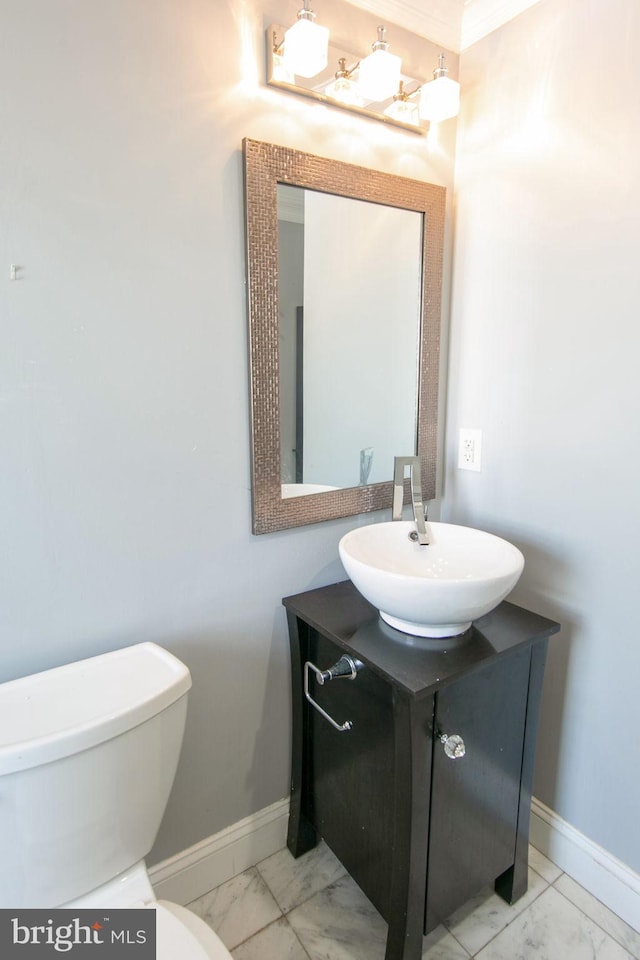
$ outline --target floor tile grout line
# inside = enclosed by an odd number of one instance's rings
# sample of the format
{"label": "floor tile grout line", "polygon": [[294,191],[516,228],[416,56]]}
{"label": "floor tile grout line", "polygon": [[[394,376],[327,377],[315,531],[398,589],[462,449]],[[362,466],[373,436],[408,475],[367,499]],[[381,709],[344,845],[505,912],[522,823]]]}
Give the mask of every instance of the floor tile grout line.
{"label": "floor tile grout line", "polygon": [[[585,919],[590,921],[606,936],[624,950],[629,949],[620,939],[608,930],[589,913],[572,900],[557,885],[566,875],[563,871],[553,880],[548,880],[537,870],[530,866],[531,871],[544,882],[544,886],[526,906],[517,913],[476,952],[472,955],[451,929],[445,925],[446,930],[465,953],[473,960],[484,950],[516,920],[524,915],[534,903],[551,887],[566,901],[572,905]],[[331,880],[321,888],[311,893],[286,910],[279,903],[274,892],[260,869],[260,862],[254,866],[273,899],[280,913],[279,917],[275,918],[234,946],[234,950],[260,934],[269,927],[283,920],[306,957],[311,960],[310,954],[288,919],[292,912],[345,877],[350,876],[346,870],[339,876]],[[606,909],[610,909],[595,896],[594,899]],[[622,924],[626,922],[610,911]],[[627,925],[634,933],[633,928]]]}
{"label": "floor tile grout line", "polygon": [[473,960],[474,955],[471,954],[455,935],[454,933],[445,926],[447,933],[451,936],[458,946],[462,949],[469,959],[469,960]]}
{"label": "floor tile grout line", "polygon": [[[613,934],[607,930],[592,916],[580,907],[569,897],[564,894],[562,890],[557,888],[556,884],[562,877],[558,877],[551,885],[556,891],[560,895],[569,903],[603,932],[607,936],[623,949],[628,951],[628,947],[623,943]],[[589,895],[592,897],[622,923],[627,923],[612,911],[605,904],[592,894]],[[634,956],[630,954],[630,960],[635,960]],[[633,928],[626,924],[634,933]],[[580,888],[586,890],[586,888],[582,887]]]}
{"label": "floor tile grout line", "polygon": [[234,946],[232,950],[228,951],[231,953],[247,943],[255,937],[256,937],[272,926],[284,920],[288,928],[291,932],[301,948],[305,956],[308,960],[312,960],[302,941],[301,941],[296,932],[289,922],[286,915],[281,912],[281,916],[271,921],[263,927],[256,931],[239,943]]}
{"label": "floor tile grout line", "polygon": [[474,955],[472,955],[451,930],[445,926],[445,928],[450,936],[453,938],[457,945],[461,947],[462,950],[466,953],[469,958],[469,960],[473,960]]}
{"label": "floor tile grout line", "polygon": [[[533,868],[528,868],[544,881],[545,887],[521,910],[516,914],[477,951],[471,955],[471,960],[475,960],[483,950],[507,929],[513,922],[521,917],[552,885]],[[464,945],[457,939],[451,930],[448,930],[456,940],[465,950]]]}
{"label": "floor tile grout line", "polygon": [[[464,945],[445,924],[445,928],[455,941],[468,956],[470,960],[474,960],[482,950],[483,950],[498,936],[515,920],[528,910],[528,909],[549,887],[553,886],[558,879],[565,874],[561,874],[553,883],[547,880],[537,871],[532,867],[528,867],[544,882],[545,886],[530,902],[523,910],[518,913],[499,931],[495,934],[474,954],[470,954]],[[315,896],[327,889],[345,876],[350,876],[347,871],[340,877],[336,878],[328,883],[323,887],[298,902],[287,911],[283,910],[278,902],[274,893],[259,867],[256,863],[255,868],[264,882],[275,901],[289,927],[300,944],[306,956],[310,957],[304,945],[289,922],[288,917],[294,910],[306,903]],[[262,931],[257,931],[253,936]],[[278,922],[277,920],[272,922]],[[271,924],[267,924],[269,927]],[[248,942],[246,940],[242,942]]]}
{"label": "floor tile grout line", "polygon": [[274,892],[269,885],[267,880],[259,869],[259,865],[255,865],[261,877],[278,906],[283,916],[287,918],[291,912],[306,903],[316,895],[324,891],[334,884],[345,877],[350,876],[346,870],[339,876],[330,881],[321,888],[311,893],[303,899],[295,903],[292,907],[285,911],[280,905]]}
{"label": "floor tile grout line", "polygon": [[281,913],[280,917],[275,918],[256,930],[239,942],[232,948],[227,947],[227,949],[231,951],[236,949],[245,944],[254,937],[262,933],[269,927],[287,918]]}
{"label": "floor tile grout line", "polygon": [[[548,881],[537,871],[530,867],[531,871],[543,881],[545,885],[523,910],[518,913],[499,931],[495,934],[474,954],[470,954],[465,946],[445,924],[445,928],[455,941],[467,955],[470,960],[474,960],[482,950],[483,950],[498,936],[515,920],[521,916],[548,888],[554,885]],[[323,887],[298,902],[287,911],[284,911],[277,901],[275,894],[269,885],[265,877],[259,869],[259,864],[254,868],[257,869],[266,886],[276,902],[281,912],[283,917],[299,942],[306,956],[309,957],[308,952],[288,920],[289,915],[296,909],[306,903],[315,896],[327,889],[339,880],[346,876],[350,876],[346,870],[340,877],[338,877],[328,883]],[[257,935],[258,931],[253,936]],[[560,879],[559,876],[556,880]],[[272,922],[278,922],[277,920]]]}
{"label": "floor tile grout line", "polygon": [[[268,922],[243,939],[232,948],[226,947],[231,951],[236,949],[250,940],[254,936],[262,932],[274,923],[276,923],[283,919],[286,919],[285,914],[259,869],[257,864],[255,864],[235,876],[239,876],[255,871],[259,878],[264,884],[269,894],[273,900],[280,914],[280,916]],[[223,883],[218,886],[223,886]],[[230,879],[236,879],[234,877]]]}
{"label": "floor tile grout line", "polygon": [[266,929],[274,924],[286,919],[285,915],[281,915],[253,932],[243,940],[236,944],[233,948],[234,950],[246,943],[254,937],[264,932]]}
{"label": "floor tile grout line", "polygon": [[289,926],[301,947],[303,951],[305,956],[308,960],[312,960],[310,953],[306,949],[305,945],[301,939],[297,934],[294,928],[289,924]]}
{"label": "floor tile grout line", "polygon": [[[289,915],[296,909],[306,903],[315,896],[327,889],[339,880],[349,875],[346,870],[338,877],[330,881],[321,888],[298,902],[287,911],[283,909],[277,899],[275,892],[273,891],[266,878],[260,869],[260,863],[265,860],[255,863],[255,868],[266,886],[281,912],[281,919],[284,919],[304,953],[308,960],[312,959],[305,946],[288,919]],[[274,923],[279,921],[277,920],[271,922]],[[244,943],[251,938],[247,938]]]}

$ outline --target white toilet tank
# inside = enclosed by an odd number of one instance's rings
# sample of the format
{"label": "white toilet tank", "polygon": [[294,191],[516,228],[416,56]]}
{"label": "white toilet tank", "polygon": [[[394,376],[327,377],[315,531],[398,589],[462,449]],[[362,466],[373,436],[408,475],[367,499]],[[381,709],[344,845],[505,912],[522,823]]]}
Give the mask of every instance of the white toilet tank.
{"label": "white toilet tank", "polygon": [[183,735],[191,678],[187,667],[164,649],[152,643],[143,643],[2,684],[0,684],[0,908],[54,907],[75,899],[115,877],[146,856],[154,842],[174,778]]}

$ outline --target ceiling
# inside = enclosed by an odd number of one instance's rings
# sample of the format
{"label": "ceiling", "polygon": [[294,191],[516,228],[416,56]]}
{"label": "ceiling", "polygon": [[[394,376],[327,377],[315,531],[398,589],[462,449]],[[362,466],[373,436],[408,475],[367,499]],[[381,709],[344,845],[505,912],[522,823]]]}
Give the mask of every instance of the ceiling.
{"label": "ceiling", "polygon": [[460,52],[538,2],[538,0],[348,0],[353,4],[382,17],[388,22],[396,23],[449,49]]}

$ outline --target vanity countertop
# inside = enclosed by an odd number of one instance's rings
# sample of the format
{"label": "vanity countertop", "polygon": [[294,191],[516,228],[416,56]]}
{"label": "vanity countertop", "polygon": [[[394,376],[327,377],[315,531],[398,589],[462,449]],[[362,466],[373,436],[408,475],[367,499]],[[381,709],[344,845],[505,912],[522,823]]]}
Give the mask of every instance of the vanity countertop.
{"label": "vanity countertop", "polygon": [[554,621],[506,601],[488,614],[474,622],[466,633],[450,640],[426,641],[400,633],[380,619],[378,612],[357,590],[349,580],[284,598],[283,602],[288,612],[318,630],[351,655],[362,661],[385,679],[411,697],[422,697],[446,686],[477,667],[484,661],[557,633],[561,626]]}

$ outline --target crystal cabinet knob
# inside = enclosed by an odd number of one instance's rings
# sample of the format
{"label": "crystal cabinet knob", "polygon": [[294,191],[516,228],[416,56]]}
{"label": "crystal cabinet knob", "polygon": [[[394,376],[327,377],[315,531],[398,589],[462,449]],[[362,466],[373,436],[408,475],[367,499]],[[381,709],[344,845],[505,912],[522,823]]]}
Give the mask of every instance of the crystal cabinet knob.
{"label": "crystal cabinet knob", "polygon": [[451,735],[443,734],[439,734],[439,740],[443,743],[445,753],[449,759],[455,760],[464,757],[466,750],[465,744],[463,738],[457,734]]}

